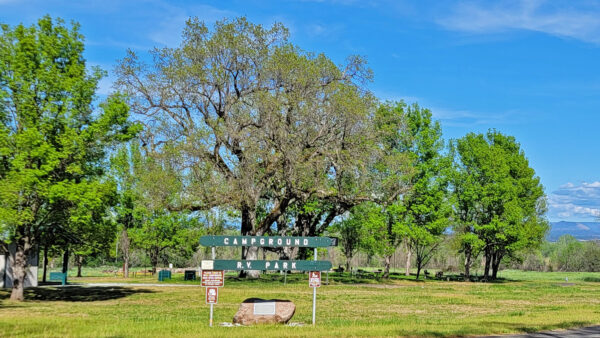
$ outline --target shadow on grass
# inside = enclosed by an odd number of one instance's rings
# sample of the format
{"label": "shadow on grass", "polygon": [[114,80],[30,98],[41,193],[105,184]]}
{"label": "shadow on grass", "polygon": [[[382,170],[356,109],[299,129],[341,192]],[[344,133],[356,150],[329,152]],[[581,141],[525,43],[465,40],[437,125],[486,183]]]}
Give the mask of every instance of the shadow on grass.
{"label": "shadow on grass", "polygon": [[[51,288],[47,287],[43,288],[29,288],[25,290],[25,300],[48,301],[59,301],[82,302],[86,302],[110,300],[122,298],[138,293],[153,293],[154,291],[145,289],[122,287],[94,287],[72,286],[67,287]],[[2,292],[0,295],[0,301],[10,298],[10,292]]]}
{"label": "shadow on grass", "polygon": [[[561,329],[570,329],[583,327],[587,325],[591,325],[591,322],[581,321],[568,321],[555,324],[535,326],[524,326],[518,323],[494,322],[489,324],[500,325],[506,327],[519,332],[531,334],[543,331],[547,331]],[[561,334],[565,334],[562,332],[558,332],[557,335],[552,334],[546,335],[549,337],[561,337],[560,333]]]}
{"label": "shadow on grass", "polygon": [[[382,278],[381,274],[377,274],[369,271],[358,272],[360,273],[336,272],[330,272],[328,276],[329,284],[346,284],[350,285],[365,284],[392,284],[396,281],[405,281],[418,283],[429,282],[455,282],[505,284],[520,282],[515,279],[499,278],[492,280],[485,280],[479,276],[473,276],[469,282],[465,280],[464,275],[454,274],[448,274],[441,277],[435,277],[430,275],[426,278],[423,274],[417,281],[415,274],[411,274],[410,276],[406,276],[402,273],[390,273],[389,278]],[[261,274],[259,278],[253,279],[240,278],[236,276],[226,276],[226,281],[241,285],[270,284],[283,284],[284,282],[288,284],[304,284],[308,283],[308,278],[306,273],[288,273],[286,278],[283,274],[273,273]],[[322,280],[322,284],[326,285],[327,276],[324,271],[321,276]]]}

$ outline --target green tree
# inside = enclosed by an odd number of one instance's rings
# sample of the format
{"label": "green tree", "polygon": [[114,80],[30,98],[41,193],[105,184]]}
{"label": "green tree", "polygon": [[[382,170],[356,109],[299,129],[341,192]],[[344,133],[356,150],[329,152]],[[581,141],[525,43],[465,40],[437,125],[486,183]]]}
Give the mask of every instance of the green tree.
{"label": "green tree", "polygon": [[[325,199],[340,196],[340,187],[331,182],[352,181],[361,167],[373,98],[357,82],[371,77],[359,57],[351,57],[346,67],[340,68],[322,54],[307,53],[288,42],[288,30],[278,23],[268,29],[248,22],[245,18],[216,22],[213,32],[197,19],[187,21],[181,46],[173,49],[165,48],[154,52],[154,64],[149,66],[132,53],[121,62],[118,71],[120,88],[129,94],[132,110],[148,125],[146,139],[151,148],[170,157],[169,162],[184,175],[180,200],[167,206],[171,210],[207,210],[213,207],[231,208],[240,211],[242,235],[264,235],[295,201],[309,201],[313,198]],[[257,259],[258,247],[248,247],[241,251],[245,259]]]}
{"label": "green tree", "polygon": [[411,106],[401,103],[397,109],[402,109],[404,112],[408,137],[404,137],[405,143],[401,146],[411,157],[411,163],[414,168],[414,174],[411,178],[408,185],[410,189],[402,195],[400,200],[390,211],[395,220],[394,231],[399,238],[404,238],[408,250],[414,252],[417,269],[417,280],[422,268],[429,262],[443,238],[443,234],[449,225],[449,217],[451,213],[451,205],[448,192],[448,176],[451,165],[450,159],[443,154],[444,148],[441,125],[438,121],[433,121],[431,112],[415,104]]}
{"label": "green tree", "polygon": [[558,267],[561,271],[583,271],[585,265],[584,260],[585,260],[584,256],[585,252],[583,243],[578,241],[576,238],[570,235],[562,235],[555,244],[556,248],[552,256],[553,260],[557,263]]}
{"label": "green tree", "polygon": [[176,249],[179,256],[190,256],[196,249],[201,232],[199,225],[195,218],[183,213],[162,213],[151,215],[144,220],[143,224],[139,227],[131,229],[131,235],[132,241],[135,246],[144,250],[148,253],[152,267],[152,272],[155,273],[161,256],[166,249]]}
{"label": "green tree", "polygon": [[496,278],[499,266],[503,258],[510,257],[523,248],[539,246],[544,238],[549,226],[544,216],[546,210],[545,195],[541,183],[514,137],[504,135],[492,129],[486,135],[470,133],[452,144],[456,155],[456,171],[453,181],[457,218],[455,229],[462,251],[465,255],[465,273],[469,277],[469,268],[472,261],[481,251],[484,255],[485,261],[484,278]]}
{"label": "green tree", "polygon": [[88,73],[82,54],[84,49],[83,38],[76,23],[69,30],[61,19],[54,21],[49,17],[44,17],[31,27],[2,25],[0,39],[0,120],[4,122],[0,126],[0,220],[8,239],[17,247],[13,261],[14,283],[10,299],[23,300],[23,283],[27,266],[27,258],[37,247],[45,233],[56,227],[62,227],[68,231],[82,214],[74,211],[80,206],[95,202],[103,197],[89,193],[106,191],[105,182],[98,178],[103,174],[105,153],[107,146],[130,138],[137,129],[127,122],[128,109],[119,96],[110,96],[97,111],[93,109],[94,92],[103,73],[100,69],[94,68]]}
{"label": "green tree", "polygon": [[386,239],[387,232],[382,230],[386,222],[385,215],[382,211],[380,206],[374,203],[371,202],[358,205],[351,209],[346,218],[334,224],[331,231],[340,236],[340,245],[342,252],[346,258],[346,270],[350,272],[352,259],[359,250],[363,250],[372,254],[376,254],[385,250],[387,240]]}

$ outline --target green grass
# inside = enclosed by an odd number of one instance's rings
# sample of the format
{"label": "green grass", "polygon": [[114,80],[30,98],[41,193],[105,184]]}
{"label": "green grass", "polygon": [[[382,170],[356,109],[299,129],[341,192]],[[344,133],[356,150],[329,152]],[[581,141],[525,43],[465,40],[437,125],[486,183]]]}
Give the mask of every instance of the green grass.
{"label": "green grass", "polygon": [[[403,277],[389,281],[370,279],[359,280],[348,275],[330,274],[331,284],[317,289],[317,326],[291,327],[276,325],[225,328],[217,325],[222,322],[230,322],[240,303],[250,297],[290,299],[298,306],[292,322],[311,323],[312,291],[308,286],[305,274],[289,275],[285,286],[281,275],[270,274],[256,281],[236,280],[233,274],[229,276],[219,294],[219,303],[215,307],[215,327],[208,328],[209,305],[204,304],[204,289],[198,288],[129,286],[125,287],[98,287],[42,288],[28,289],[26,303],[8,302],[9,290],[0,290],[0,336],[99,337],[178,336],[447,336],[498,334],[568,328],[600,323],[600,273],[537,273],[514,271],[503,271],[500,276],[504,279],[499,283],[479,283],[435,281],[416,282]],[[123,277],[97,277],[71,278],[71,282],[122,282]],[[134,279],[141,283],[157,282],[154,276]],[[185,283],[177,276],[167,283]]]}

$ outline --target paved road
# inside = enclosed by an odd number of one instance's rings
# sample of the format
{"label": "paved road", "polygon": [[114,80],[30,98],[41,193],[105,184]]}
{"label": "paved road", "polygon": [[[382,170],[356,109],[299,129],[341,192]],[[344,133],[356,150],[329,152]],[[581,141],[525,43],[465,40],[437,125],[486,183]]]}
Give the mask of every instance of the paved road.
{"label": "paved road", "polygon": [[485,338],[600,338],[600,325],[598,326],[593,326],[570,330],[549,331],[533,333],[514,335],[492,336],[488,336]]}

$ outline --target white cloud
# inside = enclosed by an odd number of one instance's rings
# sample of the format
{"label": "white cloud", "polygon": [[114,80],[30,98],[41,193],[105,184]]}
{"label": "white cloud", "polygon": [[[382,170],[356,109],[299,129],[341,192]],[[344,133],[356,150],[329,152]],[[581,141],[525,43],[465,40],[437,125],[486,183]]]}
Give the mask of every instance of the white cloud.
{"label": "white cloud", "polygon": [[510,1],[505,0],[501,1],[462,1],[446,15],[442,15],[437,18],[436,22],[447,29],[475,33],[498,33],[513,30],[524,30],[540,32],[555,36],[571,38],[592,43],[600,43],[600,7],[598,3],[568,2],[536,0],[526,0]]}
{"label": "white cloud", "polygon": [[586,182],[576,185],[570,182],[561,186],[559,189],[550,194],[548,200],[550,216],[557,216],[563,219],[585,219],[594,220],[600,217],[600,181],[596,181],[590,183]]}
{"label": "white cloud", "polygon": [[576,225],[576,226],[578,229],[587,231],[591,229],[587,226],[583,224],[579,223],[577,224]]}

